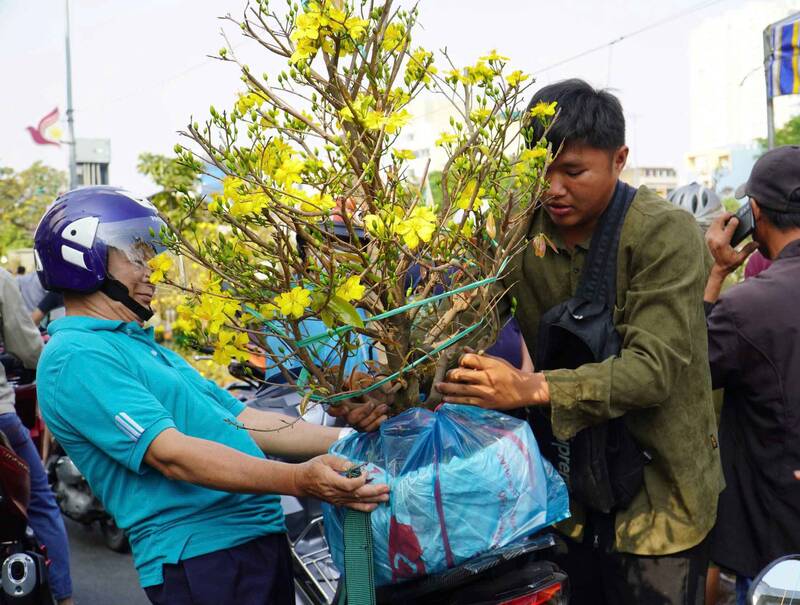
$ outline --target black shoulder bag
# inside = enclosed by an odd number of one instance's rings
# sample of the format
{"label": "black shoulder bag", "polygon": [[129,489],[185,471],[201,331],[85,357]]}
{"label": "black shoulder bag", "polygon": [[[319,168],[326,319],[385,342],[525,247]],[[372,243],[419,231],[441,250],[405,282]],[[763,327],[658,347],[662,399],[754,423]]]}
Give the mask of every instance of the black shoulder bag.
{"label": "black shoulder bag", "polygon": [[[535,351],[536,370],[574,369],[587,363],[601,362],[621,352],[621,339],[613,323],[613,310],[616,299],[617,258],[621,229],[636,190],[619,180],[611,202],[599,220],[575,296],[549,310],[541,317]],[[553,435],[549,409],[529,408],[529,418],[542,453],[562,475],[572,496],[591,510],[606,513],[626,508],[642,486],[644,466],[649,458],[638,446],[621,418],[616,418],[582,430],[568,441],[559,440]]]}

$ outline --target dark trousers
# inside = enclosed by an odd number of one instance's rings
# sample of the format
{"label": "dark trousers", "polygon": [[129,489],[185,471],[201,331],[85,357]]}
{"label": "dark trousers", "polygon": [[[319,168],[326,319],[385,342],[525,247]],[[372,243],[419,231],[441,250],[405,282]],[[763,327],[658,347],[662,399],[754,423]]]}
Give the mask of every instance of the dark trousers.
{"label": "dark trousers", "polygon": [[613,552],[608,553],[587,544],[578,543],[567,539],[567,553],[552,558],[568,576],[571,590],[570,605],[703,605],[705,601],[705,581],[709,559],[709,541],[707,537],[702,543],[688,550],[665,556],[644,556]]}
{"label": "dark trousers", "polygon": [[146,595],[154,605],[294,605],[295,601],[291,556],[285,534],[271,534],[235,547],[184,560],[176,564],[163,565],[164,583],[145,588]]}

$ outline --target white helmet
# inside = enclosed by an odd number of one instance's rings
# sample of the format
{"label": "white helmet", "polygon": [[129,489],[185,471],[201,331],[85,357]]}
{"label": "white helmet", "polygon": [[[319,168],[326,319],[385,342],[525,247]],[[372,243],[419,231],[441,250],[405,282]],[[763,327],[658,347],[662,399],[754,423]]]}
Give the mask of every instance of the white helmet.
{"label": "white helmet", "polygon": [[711,223],[722,211],[722,203],[718,195],[712,190],[701,185],[696,182],[691,183],[676,189],[668,195],[668,200],[673,204],[686,210],[692,214],[700,225],[705,229],[709,227]]}

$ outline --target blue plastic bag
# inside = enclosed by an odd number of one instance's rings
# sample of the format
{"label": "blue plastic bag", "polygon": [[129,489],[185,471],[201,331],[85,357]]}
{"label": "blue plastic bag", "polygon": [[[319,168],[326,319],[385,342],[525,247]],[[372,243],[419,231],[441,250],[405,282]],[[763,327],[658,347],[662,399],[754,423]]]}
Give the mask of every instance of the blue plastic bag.
{"label": "blue plastic bag", "polygon": [[[475,407],[446,404],[434,412],[418,408],[409,410],[383,423],[378,432],[352,434],[332,445],[330,452],[356,463],[366,463],[365,471],[375,482],[389,484],[391,491],[389,504],[380,505],[371,515],[376,586],[442,571],[489,550],[507,545],[569,516],[568,495],[563,480],[540,454],[534,437],[526,422],[500,413]],[[324,504],[325,531],[335,565],[344,574],[343,509]]]}

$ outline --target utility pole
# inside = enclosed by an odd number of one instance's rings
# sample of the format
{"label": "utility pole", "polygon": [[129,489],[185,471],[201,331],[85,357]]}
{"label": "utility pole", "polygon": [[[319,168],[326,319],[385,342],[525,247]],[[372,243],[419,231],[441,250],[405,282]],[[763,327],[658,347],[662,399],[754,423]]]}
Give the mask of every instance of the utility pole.
{"label": "utility pole", "polygon": [[765,74],[766,80],[767,100],[767,137],[768,149],[773,149],[775,144],[774,109],[773,99],[774,93],[770,94],[773,90],[772,86],[773,70],[771,67],[774,50],[772,42],[773,30],[774,26],[770,26],[765,29],[763,34]]}
{"label": "utility pole", "polygon": [[67,96],[67,109],[66,111],[70,141],[69,142],[69,179],[70,189],[77,188],[76,140],[75,136],[72,97],[71,51],[70,44],[69,0],[65,0],[66,24],[66,34],[65,38],[66,48],[66,74]]}

